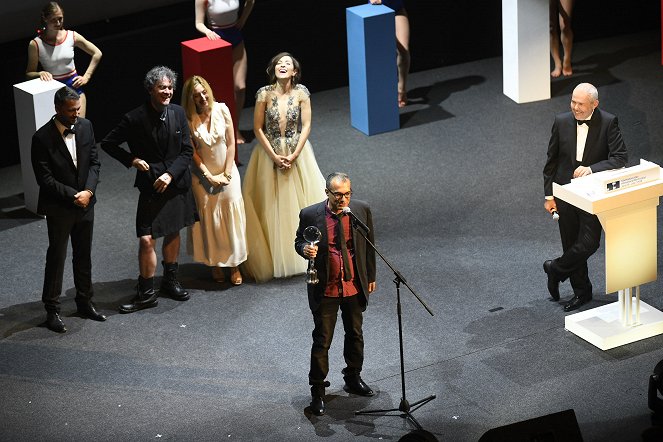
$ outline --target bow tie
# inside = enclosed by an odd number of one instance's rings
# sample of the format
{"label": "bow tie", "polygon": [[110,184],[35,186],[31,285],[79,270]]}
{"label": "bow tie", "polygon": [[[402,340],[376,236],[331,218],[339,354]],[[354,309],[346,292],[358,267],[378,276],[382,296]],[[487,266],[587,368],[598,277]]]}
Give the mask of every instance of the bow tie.
{"label": "bow tie", "polygon": [[590,126],[591,120],[576,120],[578,125],[579,126],[583,124],[586,124],[589,128]]}
{"label": "bow tie", "polygon": [[72,126],[71,130],[70,128],[66,128],[63,132],[63,136],[66,137],[70,134],[71,134],[75,135],[76,133],[75,128],[74,130]]}

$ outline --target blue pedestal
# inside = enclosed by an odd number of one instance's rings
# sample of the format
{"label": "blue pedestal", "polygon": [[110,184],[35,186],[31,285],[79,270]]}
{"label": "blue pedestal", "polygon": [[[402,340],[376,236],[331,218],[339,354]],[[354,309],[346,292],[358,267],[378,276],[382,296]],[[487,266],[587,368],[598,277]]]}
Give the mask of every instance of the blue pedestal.
{"label": "blue pedestal", "polygon": [[386,6],[366,4],[346,9],[346,20],[347,32],[351,125],[367,135],[371,135],[399,129],[399,120],[397,88],[398,82],[395,30],[395,12]]}

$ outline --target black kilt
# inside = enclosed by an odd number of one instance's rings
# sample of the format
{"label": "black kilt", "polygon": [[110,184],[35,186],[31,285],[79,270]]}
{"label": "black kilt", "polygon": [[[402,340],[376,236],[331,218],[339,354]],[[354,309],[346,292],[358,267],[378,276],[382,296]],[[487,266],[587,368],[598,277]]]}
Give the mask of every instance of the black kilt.
{"label": "black kilt", "polygon": [[136,215],[136,231],[137,237],[151,235],[154,239],[177,233],[183,228],[194,224],[199,219],[193,195],[191,189],[182,190],[172,187],[162,193],[150,192],[140,192]]}

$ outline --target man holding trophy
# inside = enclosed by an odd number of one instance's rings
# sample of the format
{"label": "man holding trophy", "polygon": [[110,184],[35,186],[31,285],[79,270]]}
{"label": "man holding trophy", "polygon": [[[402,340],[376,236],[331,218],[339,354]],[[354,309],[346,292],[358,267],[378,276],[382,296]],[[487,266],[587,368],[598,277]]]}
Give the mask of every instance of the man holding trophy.
{"label": "man holding trophy", "polygon": [[345,331],[344,348],[344,357],[347,365],[343,372],[345,382],[344,390],[350,393],[371,397],[373,392],[360,377],[363,363],[363,334],[362,329],[363,313],[368,303],[368,295],[375,290],[376,269],[374,249],[367,243],[366,238],[372,243],[374,239],[371,210],[367,203],[357,200],[351,201],[351,181],[345,173],[336,172],[327,176],[326,187],[327,200],[302,209],[299,215],[299,224],[295,241],[295,249],[300,256],[313,261],[314,269],[310,265],[307,279],[308,299],[314,322],[313,339],[309,377],[312,399],[310,407],[312,414],[323,415],[325,410],[324,398],[325,388],[331,384],[325,380],[328,373],[328,350],[331,344],[339,308]]}

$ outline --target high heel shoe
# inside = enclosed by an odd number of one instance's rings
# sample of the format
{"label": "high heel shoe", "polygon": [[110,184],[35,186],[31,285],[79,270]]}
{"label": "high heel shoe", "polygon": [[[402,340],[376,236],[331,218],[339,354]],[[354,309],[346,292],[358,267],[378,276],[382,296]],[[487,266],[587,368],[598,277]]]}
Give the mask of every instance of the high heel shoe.
{"label": "high heel shoe", "polygon": [[241,285],[243,281],[242,280],[242,276],[238,268],[234,267],[230,269],[230,282],[234,285]]}

